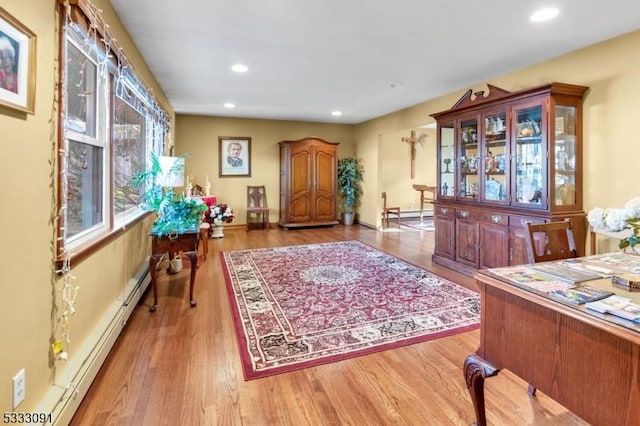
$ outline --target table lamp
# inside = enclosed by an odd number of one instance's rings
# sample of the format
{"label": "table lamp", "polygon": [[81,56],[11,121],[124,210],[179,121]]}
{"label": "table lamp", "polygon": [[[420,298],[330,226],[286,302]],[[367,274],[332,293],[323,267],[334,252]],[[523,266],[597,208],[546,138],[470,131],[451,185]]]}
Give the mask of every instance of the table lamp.
{"label": "table lamp", "polygon": [[157,183],[164,187],[180,187],[184,186],[184,179],[185,161],[184,157],[159,156],[159,161],[161,169],[160,175]]}

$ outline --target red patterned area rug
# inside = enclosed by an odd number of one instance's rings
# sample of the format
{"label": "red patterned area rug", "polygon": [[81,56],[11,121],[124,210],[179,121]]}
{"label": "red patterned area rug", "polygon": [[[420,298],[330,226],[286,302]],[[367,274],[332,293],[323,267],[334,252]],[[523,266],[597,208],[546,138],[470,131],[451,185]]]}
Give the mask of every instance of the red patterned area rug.
{"label": "red patterned area rug", "polygon": [[479,321],[479,296],[468,289],[358,241],[341,242],[222,252],[221,257],[239,345],[245,380],[263,377],[455,334],[477,328]]}

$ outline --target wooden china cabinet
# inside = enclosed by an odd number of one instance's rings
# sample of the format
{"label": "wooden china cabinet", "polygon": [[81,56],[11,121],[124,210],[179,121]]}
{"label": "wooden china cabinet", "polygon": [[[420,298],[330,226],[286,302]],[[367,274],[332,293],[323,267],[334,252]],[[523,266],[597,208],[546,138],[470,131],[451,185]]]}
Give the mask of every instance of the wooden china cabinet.
{"label": "wooden china cabinet", "polygon": [[337,217],[337,143],[327,141],[317,138],[311,137],[293,141],[280,141],[280,214],[279,225],[284,228],[300,227],[338,224]]}
{"label": "wooden china cabinet", "polygon": [[588,87],[559,83],[551,83],[542,86],[510,92],[488,84],[489,93],[468,91],[451,109],[431,115],[437,120],[438,166],[438,193],[434,208],[435,242],[433,262],[470,275],[478,268],[489,268],[526,263],[526,250],[523,225],[525,221],[539,223],[571,219],[579,255],[585,255],[586,217],[582,207],[582,98]]}

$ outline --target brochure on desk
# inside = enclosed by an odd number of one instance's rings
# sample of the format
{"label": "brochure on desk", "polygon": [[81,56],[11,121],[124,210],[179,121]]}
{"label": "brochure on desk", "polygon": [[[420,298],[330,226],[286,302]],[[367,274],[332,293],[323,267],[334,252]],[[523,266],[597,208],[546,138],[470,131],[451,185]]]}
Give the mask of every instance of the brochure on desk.
{"label": "brochure on desk", "polygon": [[573,259],[569,259],[558,262],[560,265],[570,267],[578,270],[602,274],[606,276],[610,276],[614,274],[629,273],[640,273],[640,256],[623,252],[614,252],[589,256]]}
{"label": "brochure on desk", "polygon": [[586,284],[582,284],[574,287],[561,290],[556,290],[549,292],[549,297],[555,300],[566,303],[577,305],[579,305],[603,299],[613,295],[613,292]]}
{"label": "brochure on desk", "polygon": [[519,287],[540,292],[546,294],[552,291],[565,289],[574,285],[572,284],[555,278],[526,265],[519,265],[510,267],[492,268],[486,270],[489,274],[506,281]]}
{"label": "brochure on desk", "polygon": [[636,323],[640,323],[640,304],[635,303],[629,298],[621,296],[616,294],[598,301],[585,303],[585,308],[601,313],[607,313],[632,321]]}
{"label": "brochure on desk", "polygon": [[600,279],[606,276],[603,273],[589,270],[581,270],[562,263],[550,262],[544,262],[531,265],[531,268],[557,279],[573,284],[576,284],[587,281]]}

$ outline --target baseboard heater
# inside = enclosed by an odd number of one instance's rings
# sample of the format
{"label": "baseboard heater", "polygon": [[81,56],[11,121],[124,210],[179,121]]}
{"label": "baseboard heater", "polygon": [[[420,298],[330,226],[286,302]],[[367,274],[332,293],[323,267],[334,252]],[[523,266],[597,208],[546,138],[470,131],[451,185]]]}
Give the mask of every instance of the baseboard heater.
{"label": "baseboard heater", "polygon": [[52,413],[52,425],[68,425],[76,411],[133,311],[150,283],[149,265],[146,261],[125,286],[121,295],[105,313],[102,320],[97,324],[93,338],[88,337],[81,347],[75,349],[70,361],[66,364],[58,362],[56,372],[56,380],[39,404],[36,412]]}

